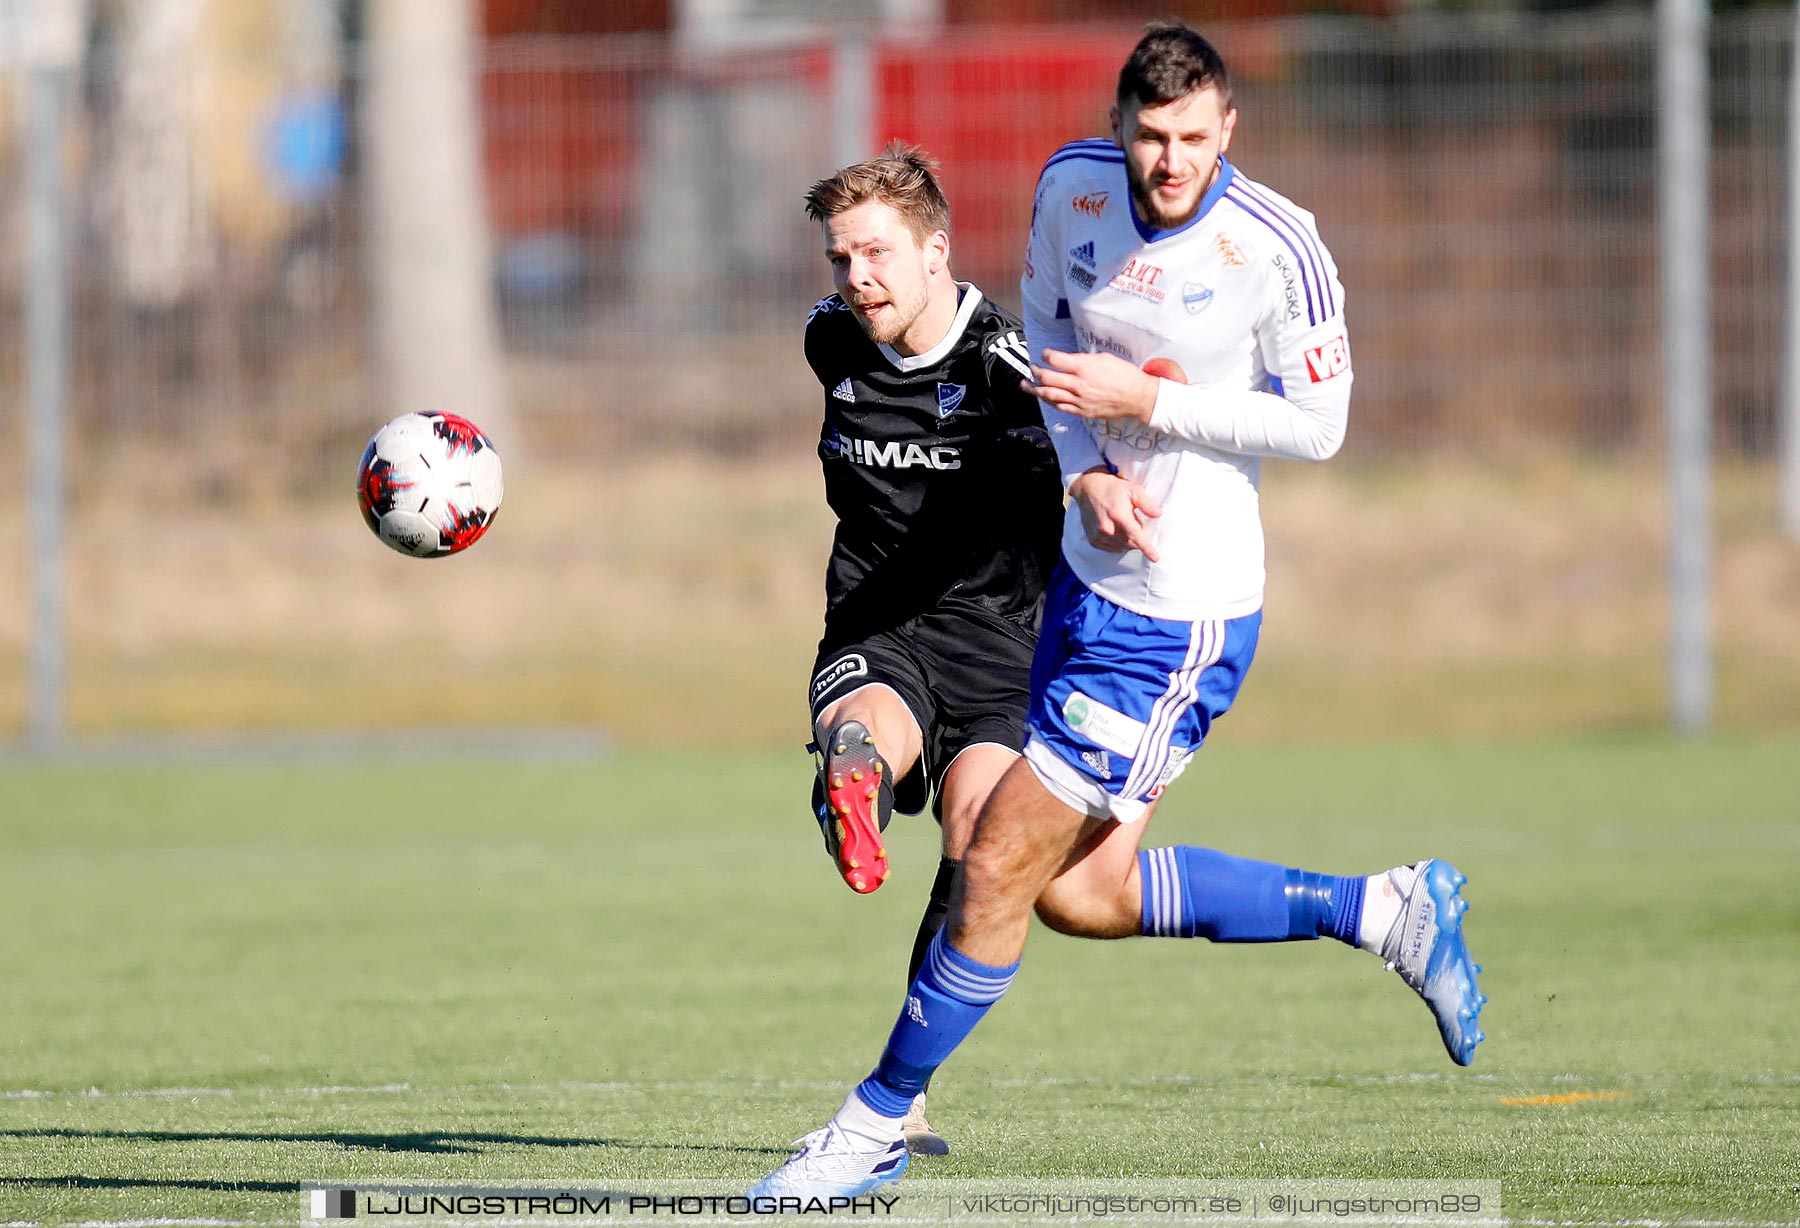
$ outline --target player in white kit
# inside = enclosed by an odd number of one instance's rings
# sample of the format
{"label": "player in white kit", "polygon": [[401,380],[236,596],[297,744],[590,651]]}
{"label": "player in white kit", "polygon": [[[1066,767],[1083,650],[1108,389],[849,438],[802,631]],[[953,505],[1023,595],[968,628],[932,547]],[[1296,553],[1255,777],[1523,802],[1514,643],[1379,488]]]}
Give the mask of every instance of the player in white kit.
{"label": "player in white kit", "polygon": [[1463,875],[1437,858],[1369,876],[1321,874],[1188,846],[1140,849],[1146,818],[1242,686],[1260,631],[1264,570],[1257,486],[1261,457],[1327,460],[1343,441],[1352,379],[1342,286],[1311,215],[1236,170],[1225,158],[1237,120],[1223,63],[1207,41],[1183,26],[1151,26],[1120,72],[1112,141],[1075,141],[1049,158],[1039,182],[1021,288],[1033,373],[1025,386],[1040,398],[1069,497],[1059,570],[1049,589],[1034,663],[1026,752],[995,788],[979,818],[947,926],[932,943],[876,1068],[790,1160],[751,1192],[761,1199],[860,1194],[897,1179],[906,1166],[899,1126],[912,1097],[1003,993],[1018,968],[1032,911],[1058,931],[1089,937],[1201,937],[1219,943],[1333,938],[1376,954],[1429,1004],[1451,1059],[1468,1065],[1480,1040],[1478,975],[1461,932]]}

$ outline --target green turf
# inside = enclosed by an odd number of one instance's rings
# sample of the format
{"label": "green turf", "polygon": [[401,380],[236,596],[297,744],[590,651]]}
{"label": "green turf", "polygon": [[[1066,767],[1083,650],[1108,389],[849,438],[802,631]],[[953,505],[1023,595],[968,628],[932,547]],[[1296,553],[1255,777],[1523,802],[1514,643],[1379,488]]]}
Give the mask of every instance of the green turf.
{"label": "green turf", "polygon": [[[887,1029],[934,850],[922,826],[895,834],[896,878],[877,896],[857,900],[834,879],[805,817],[806,765],[790,758],[627,758],[600,764],[0,769],[0,1221],[187,1219],[293,1221],[304,1182],[558,1182],[590,1188],[700,1177],[733,1187],[763,1173],[866,1071]],[[1470,872],[1470,939],[1486,970],[1488,1040],[1471,1072],[1449,1065],[1423,1006],[1372,959],[1330,943],[1230,948],[1172,941],[1095,944],[1036,933],[1019,983],[940,1077],[933,1109],[957,1153],[914,1170],[966,1177],[1452,1177],[1501,1179],[1509,1215],[1534,1220],[1800,1222],[1800,782],[1800,741],[1637,741],[1512,748],[1240,749],[1221,741],[1171,793],[1154,836],[1328,869],[1368,871],[1434,851]],[[1507,1106],[1504,1097],[1619,1091],[1625,1096],[1560,1106]]]}

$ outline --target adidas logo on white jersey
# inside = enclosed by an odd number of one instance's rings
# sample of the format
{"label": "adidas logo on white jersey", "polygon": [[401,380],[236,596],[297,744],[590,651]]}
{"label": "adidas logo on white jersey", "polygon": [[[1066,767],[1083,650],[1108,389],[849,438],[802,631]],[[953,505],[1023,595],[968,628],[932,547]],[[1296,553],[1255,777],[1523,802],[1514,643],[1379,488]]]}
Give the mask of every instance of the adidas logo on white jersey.
{"label": "adidas logo on white jersey", "polygon": [[831,397],[852,403],[856,400],[850,378],[846,378],[832,390]]}
{"label": "adidas logo on white jersey", "polygon": [[1076,261],[1091,267],[1096,263],[1095,247],[1093,241],[1088,241],[1070,250],[1070,256]]}

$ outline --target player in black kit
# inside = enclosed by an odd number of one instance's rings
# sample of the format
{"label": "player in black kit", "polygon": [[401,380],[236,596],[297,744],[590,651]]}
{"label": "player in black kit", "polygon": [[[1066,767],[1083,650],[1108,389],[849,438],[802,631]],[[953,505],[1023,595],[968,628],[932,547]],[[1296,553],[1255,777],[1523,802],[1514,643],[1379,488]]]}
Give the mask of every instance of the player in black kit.
{"label": "player in black kit", "polygon": [[[805,330],[805,354],[826,395],[820,447],[828,504],[839,519],[827,573],[826,624],[808,696],[820,766],[812,803],[829,851],[853,891],[872,893],[888,875],[883,833],[893,809],[917,814],[930,799],[942,829],[943,855],[914,947],[909,983],[945,916],[958,862],[989,792],[1020,752],[1042,593],[1058,555],[1063,485],[1037,402],[1019,387],[1029,368],[1019,320],[949,273],[949,208],[923,154],[894,144],[881,157],[838,171],[807,193],[806,212],[821,225],[837,291],[814,306]],[[925,1121],[922,1094],[908,1117],[907,1139],[916,1154],[941,1154],[948,1146]]]}

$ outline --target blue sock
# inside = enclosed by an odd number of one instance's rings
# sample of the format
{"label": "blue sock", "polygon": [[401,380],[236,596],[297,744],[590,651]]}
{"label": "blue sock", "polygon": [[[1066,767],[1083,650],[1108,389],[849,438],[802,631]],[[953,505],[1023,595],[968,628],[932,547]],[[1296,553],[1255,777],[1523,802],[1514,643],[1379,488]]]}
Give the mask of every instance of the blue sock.
{"label": "blue sock", "polygon": [[965,956],[950,945],[943,929],[932,940],[918,974],[909,989],[906,1003],[874,1072],[855,1089],[858,1097],[874,1111],[888,1117],[901,1118],[937,1068],[963,1040],[1007,989],[1020,964],[1001,967],[989,966]]}
{"label": "blue sock", "polygon": [[1302,940],[1328,935],[1355,946],[1365,883],[1362,877],[1319,874],[1189,846],[1144,849],[1139,855],[1142,885],[1142,933],[1149,936],[1203,937],[1213,942],[1236,943]]}

